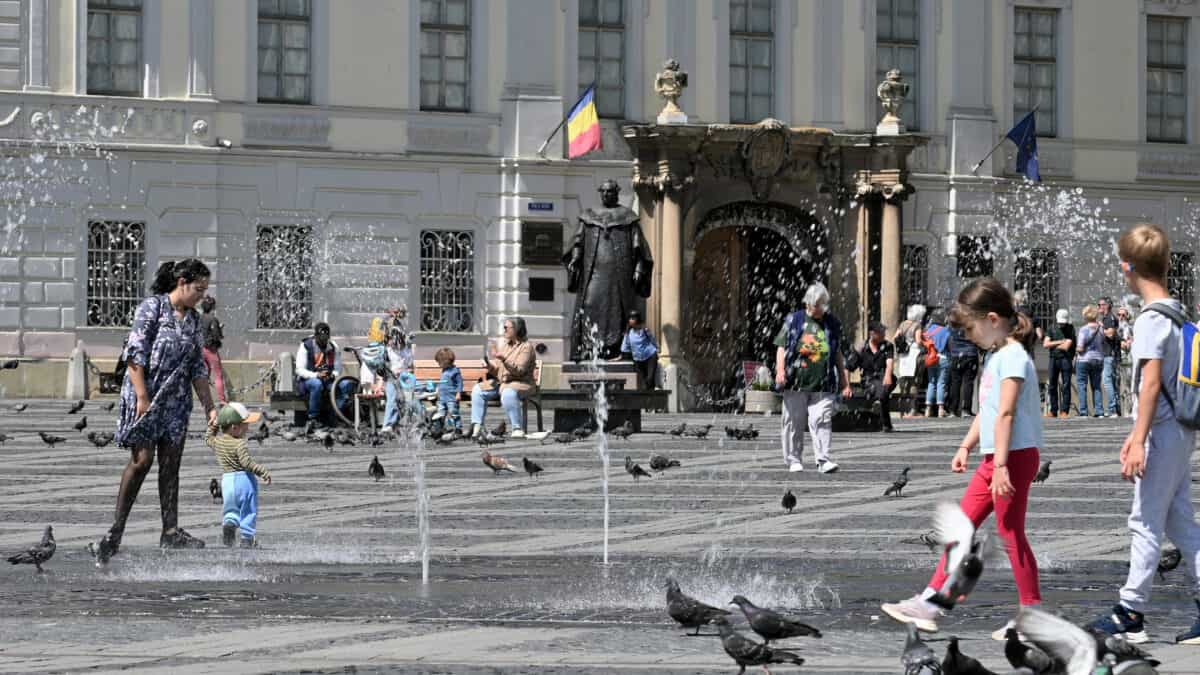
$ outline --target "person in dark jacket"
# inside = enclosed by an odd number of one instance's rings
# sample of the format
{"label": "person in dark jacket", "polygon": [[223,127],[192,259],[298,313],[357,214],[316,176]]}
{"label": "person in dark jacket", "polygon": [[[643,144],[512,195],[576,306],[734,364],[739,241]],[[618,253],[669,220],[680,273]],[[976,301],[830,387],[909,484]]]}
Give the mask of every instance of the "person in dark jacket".
{"label": "person in dark jacket", "polygon": [[979,351],[975,344],[969,340],[961,329],[951,328],[949,344],[949,381],[946,402],[947,413],[959,418],[964,413],[972,415],[972,404],[975,380],[978,373]]}
{"label": "person in dark jacket", "polygon": [[1069,312],[1065,309],[1059,309],[1056,314],[1056,323],[1051,326],[1049,332],[1043,339],[1043,345],[1049,352],[1049,376],[1047,392],[1049,400],[1049,411],[1046,416],[1066,418],[1070,416],[1071,400],[1071,382],[1074,371],[1074,362],[1076,333],[1075,328],[1069,321]]}
{"label": "person in dark jacket", "polygon": [[859,366],[861,370],[861,379],[868,399],[877,402],[883,430],[887,432],[894,431],[890,416],[890,397],[895,385],[893,374],[894,354],[893,345],[886,341],[886,326],[877,322],[872,322],[869,327],[869,336],[859,353]]}
{"label": "person in dark jacket", "polygon": [[201,328],[204,332],[204,340],[202,352],[203,358],[209,370],[210,379],[216,390],[219,403],[223,405],[228,402],[222,364],[220,355],[223,339],[223,326],[214,313],[216,302],[212,296],[205,296],[200,305],[202,312],[200,319]]}

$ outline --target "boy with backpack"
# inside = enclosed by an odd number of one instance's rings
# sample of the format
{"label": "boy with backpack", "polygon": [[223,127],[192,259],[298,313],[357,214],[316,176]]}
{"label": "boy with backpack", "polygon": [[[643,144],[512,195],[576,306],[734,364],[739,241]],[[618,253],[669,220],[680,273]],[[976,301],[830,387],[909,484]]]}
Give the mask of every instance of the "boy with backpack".
{"label": "boy with backpack", "polygon": [[[1128,523],[1132,535],[1129,572],[1118,603],[1110,613],[1089,624],[1090,629],[1123,636],[1129,643],[1146,643],[1145,615],[1164,534],[1176,544],[1183,555],[1195,603],[1200,610],[1200,586],[1196,571],[1200,566],[1200,525],[1196,521],[1190,495],[1191,459],[1195,443],[1195,429],[1200,421],[1200,385],[1197,381],[1197,363],[1193,362],[1193,348],[1200,340],[1196,325],[1188,323],[1179,302],[1168,295],[1166,278],[1170,255],[1168,237],[1158,225],[1140,224],[1123,233],[1117,244],[1121,270],[1129,288],[1141,296],[1146,304],[1135,324],[1131,355],[1133,365],[1134,427],[1120,450],[1122,476],[1136,485]],[[1178,644],[1200,644],[1200,617],[1187,630],[1175,636]]]}

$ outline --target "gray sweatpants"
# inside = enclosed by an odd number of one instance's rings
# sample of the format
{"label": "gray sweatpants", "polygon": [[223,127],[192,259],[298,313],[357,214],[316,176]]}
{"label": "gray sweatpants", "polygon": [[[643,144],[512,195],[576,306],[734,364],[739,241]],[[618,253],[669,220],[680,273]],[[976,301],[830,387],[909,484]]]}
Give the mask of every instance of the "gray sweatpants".
{"label": "gray sweatpants", "polygon": [[1196,434],[1173,422],[1152,426],[1147,442],[1145,471],[1142,478],[1137,480],[1128,524],[1132,535],[1129,572],[1125,586],[1120,591],[1121,604],[1134,611],[1143,613],[1147,607],[1164,537],[1170,539],[1180,550],[1194,597],[1200,598],[1200,585],[1195,571],[1200,568],[1200,524],[1196,524],[1190,492],[1191,480],[1191,459]]}
{"label": "gray sweatpants", "polygon": [[817,462],[828,461],[832,435],[832,423],[837,397],[834,393],[785,391],[783,395],[781,436],[784,460],[787,464],[802,463],[803,437],[806,426],[812,438],[814,455]]}

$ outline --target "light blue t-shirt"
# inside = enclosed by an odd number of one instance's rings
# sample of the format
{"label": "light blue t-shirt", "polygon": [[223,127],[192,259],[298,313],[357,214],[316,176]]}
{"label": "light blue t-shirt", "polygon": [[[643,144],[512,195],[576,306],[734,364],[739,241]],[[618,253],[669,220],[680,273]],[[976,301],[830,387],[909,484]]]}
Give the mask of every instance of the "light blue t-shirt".
{"label": "light blue t-shirt", "polygon": [[983,454],[993,454],[995,449],[995,425],[998,413],[1002,380],[1012,378],[1022,380],[1011,431],[1009,451],[1033,447],[1043,448],[1044,444],[1037,373],[1033,361],[1021,344],[1011,343],[986,357],[980,384],[980,449]]}

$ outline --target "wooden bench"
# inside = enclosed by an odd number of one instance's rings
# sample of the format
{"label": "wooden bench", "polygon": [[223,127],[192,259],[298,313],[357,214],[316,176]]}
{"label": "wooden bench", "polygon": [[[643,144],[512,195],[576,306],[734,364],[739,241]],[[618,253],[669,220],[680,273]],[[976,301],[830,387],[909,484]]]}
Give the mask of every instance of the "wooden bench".
{"label": "wooden bench", "polygon": [[[653,390],[649,391],[606,388],[608,411],[606,430],[611,430],[624,425],[628,420],[636,433],[641,431],[641,410],[653,410],[666,409],[671,392],[667,390]],[[593,420],[596,406],[594,387],[577,389],[541,390],[541,405],[548,410],[555,410],[554,432],[569,432]]]}
{"label": "wooden bench", "polygon": [[[543,406],[541,386],[542,360],[535,360],[533,376],[535,387],[529,394],[521,398],[522,404],[523,428],[529,430],[528,408],[531,404],[536,409],[537,431],[543,431]],[[456,363],[462,375],[463,383],[463,403],[469,403],[471,390],[475,384],[483,380],[487,373],[487,369],[479,360],[468,363]],[[433,360],[415,360],[413,373],[417,380],[419,389],[427,380],[436,384],[441,378],[442,368]],[[488,402],[489,407],[500,407],[500,401],[496,399]]]}

